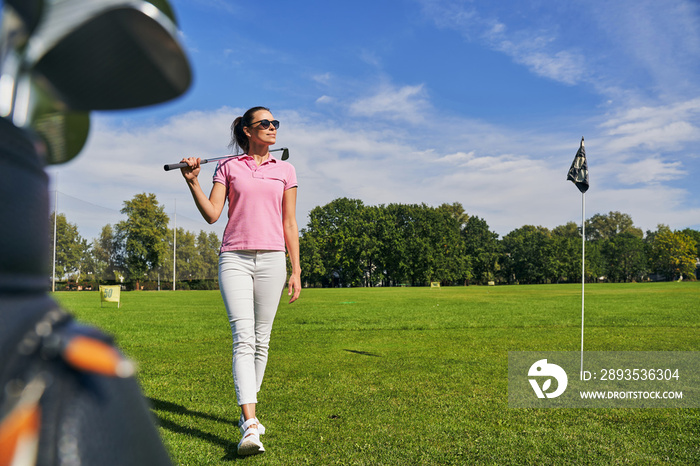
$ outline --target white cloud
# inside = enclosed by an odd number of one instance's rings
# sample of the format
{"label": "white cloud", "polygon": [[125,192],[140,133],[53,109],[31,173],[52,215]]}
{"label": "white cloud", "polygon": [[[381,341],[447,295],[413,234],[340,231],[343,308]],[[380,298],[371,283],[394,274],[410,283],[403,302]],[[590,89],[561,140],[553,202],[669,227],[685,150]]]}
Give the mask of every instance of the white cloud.
{"label": "white cloud", "polygon": [[382,63],[380,58],[376,52],[364,49],[360,53],[359,58],[364,62],[369,65],[379,68]]}
{"label": "white cloud", "polygon": [[439,27],[457,30],[468,40],[482,40],[495,50],[504,53],[512,58],[514,62],[523,65],[537,75],[570,85],[579,83],[586,75],[580,71],[586,67],[586,60],[581,54],[571,50],[558,48],[556,34],[539,29],[527,28],[513,29],[495,16],[485,16],[476,11],[476,7],[431,1],[424,1],[424,11]]}
{"label": "white cloud", "polygon": [[555,43],[555,38],[546,36],[539,31],[520,31],[511,35],[503,23],[496,23],[485,32],[484,36],[493,48],[506,54],[512,58],[514,62],[525,66],[537,75],[570,85],[577,84],[587,75],[581,71],[587,66],[584,57],[570,50],[557,50]]}
{"label": "white cloud", "polygon": [[689,92],[697,92],[698,88],[697,75],[699,70],[697,57],[700,53],[700,4],[692,0],[669,0],[662,2],[651,0],[623,0],[614,2],[601,1],[593,7],[586,10],[610,45],[616,49],[617,64],[609,60],[605,63],[620,76],[634,75],[643,79],[648,78],[654,92],[667,95],[685,95]]}
{"label": "white cloud", "polygon": [[452,164],[456,164],[460,166],[465,166],[469,161],[473,159],[475,154],[474,151],[468,153],[460,152],[446,155],[437,159],[436,162],[441,163]]}
{"label": "white cloud", "polygon": [[476,9],[467,7],[465,3],[448,2],[437,0],[421,0],[420,2],[423,6],[423,12],[439,27],[460,30],[461,33],[468,37],[473,29],[481,30],[483,21],[478,14]]}
{"label": "white cloud", "polygon": [[[367,65],[359,75],[344,64],[308,63],[299,74],[307,87],[297,112],[274,109],[282,124],[277,145],[288,147],[300,178],[298,220],[303,228],[308,210],[342,196],[357,198],[371,205],[390,202],[439,204],[461,202],[469,214],[481,216],[502,235],[525,224],[555,226],[580,219],[580,193],[564,178],[577,146],[580,126],[585,129],[592,183],[587,196],[587,215],[617,210],[631,214],[636,224],[647,230],[662,222],[680,228],[698,224],[697,190],[687,183],[700,154],[695,148],[700,137],[700,100],[697,85],[700,32],[698,4],[687,0],[571,2],[554,7],[546,2],[463,2],[424,0],[425,12],[437,26],[457,31],[467,40],[502,55],[536,75],[564,84],[592,88],[600,93],[606,115],[597,115],[589,98],[584,120],[572,124],[573,115],[548,115],[556,121],[543,131],[540,118],[515,123],[512,129],[465,117],[471,106],[449,111],[435,107],[430,97],[441,83],[421,75],[410,82],[394,80],[387,70],[396,68],[389,48],[363,49],[368,42],[350,46]],[[226,154],[231,120],[243,110],[224,108],[213,111],[189,112],[169,119],[124,126],[96,115],[87,147],[75,161],[50,171],[58,174],[59,199],[82,223],[92,221],[99,227],[117,220],[122,203],[140,192],[154,192],[172,216],[177,198],[178,224],[191,230],[208,229],[222,233],[224,218],[211,228],[202,220],[179,173],[164,173],[162,165],[189,155],[214,157]],[[275,64],[294,62],[295,53],[264,47],[255,53],[269,57],[276,52]],[[230,40],[216,48],[218,63],[231,66]],[[197,0],[219,12],[236,13],[225,0]],[[205,166],[201,180],[207,192],[214,166]],[[236,89],[227,85],[222,102]],[[511,121],[505,113],[498,113],[499,121]],[[560,111],[547,101],[548,111]],[[375,74],[365,80],[367,68]],[[292,87],[280,87],[282,94]]]}
{"label": "white cloud", "polygon": [[616,115],[609,118],[600,125],[604,132],[605,141],[605,150],[617,153],[622,153],[632,150],[646,150],[670,152],[680,150],[688,145],[700,141],[700,99],[693,99],[669,105],[636,107],[622,110]]}
{"label": "white cloud", "polygon": [[[492,229],[503,235],[525,224],[542,225],[551,228],[580,218],[580,194],[565,176],[574,152],[557,134],[519,134],[514,131],[454,117],[460,134],[445,133],[439,121],[426,121],[418,129],[373,119],[344,120],[343,125],[326,116],[322,129],[318,125],[319,115],[282,110],[275,113],[285,124],[278,137],[278,146],[290,147],[290,162],[294,164],[300,181],[298,215],[299,227],[305,227],[309,210],[340,197],[360,199],[367,205],[395,203],[426,203],[430,205],[461,202],[468,214],[484,217]],[[214,231],[221,235],[226,217],[210,227],[202,220],[179,173],[163,172],[162,164],[179,161],[183,156],[215,157],[226,154],[231,121],[242,109],[223,108],[211,112],[190,112],[165,121],[135,126],[115,126],[110,120],[96,119],[92,136],[84,152],[74,161],[50,171],[58,174],[58,190],[81,201],[67,215],[69,221],[79,223],[83,236],[90,238],[97,236],[101,227],[119,220],[118,210],[137,193],[153,191],[172,217],[177,201],[178,225],[192,231]],[[698,209],[689,204],[690,192],[663,184],[684,176],[682,163],[647,154],[636,167],[627,167],[624,153],[616,152],[605,161],[594,161],[592,187],[587,196],[588,214],[617,210],[631,214],[637,226],[653,230],[658,222],[684,229],[698,221]],[[204,167],[201,178],[205,193],[209,190],[215,163]],[[622,172],[637,178],[632,188],[627,180],[617,178]],[[412,96],[421,94],[401,87],[395,95]],[[443,134],[443,140],[434,140],[433,134]],[[89,205],[104,207],[102,214]],[[84,222],[91,222],[90,230],[84,230]],[[91,212],[92,219],[83,217],[86,211]],[[374,116],[386,116],[378,110]]]}
{"label": "white cloud", "polygon": [[673,229],[682,229],[693,226],[697,227],[700,216],[700,208],[696,206],[690,206],[686,204],[690,193],[683,189],[666,186],[657,186],[655,187],[640,187],[632,189],[590,189],[586,195],[586,202],[587,218],[596,212],[605,213],[611,211],[618,211],[629,214],[634,221],[635,225],[644,231],[655,230],[658,224],[667,224]]}
{"label": "white cloud", "polygon": [[[619,128],[620,132],[617,136],[609,145],[610,149],[621,150],[628,149],[640,146],[646,146],[653,149],[663,148],[667,150],[676,150],[682,148],[687,142],[700,140],[700,130],[689,122],[683,121],[679,121],[669,123],[663,126],[652,127],[645,131],[640,130],[639,126],[646,126],[645,124],[637,125],[631,125],[627,128]],[[614,132],[610,132],[611,136],[616,134]]]}
{"label": "white cloud", "polygon": [[372,117],[380,116],[392,120],[402,120],[414,123],[419,123],[425,120],[425,113],[430,106],[427,100],[427,94],[423,85],[411,86],[405,86],[398,89],[387,85],[374,95],[360,99],[351,104],[349,109],[351,114],[355,116]]}
{"label": "white cloud", "polygon": [[[185,156],[214,157],[226,154],[231,121],[242,110],[223,108],[213,112],[191,112],[171,118],[167,121],[133,126],[114,126],[109,119],[93,116],[90,136],[85,148],[75,159],[66,164],[50,167],[49,172],[52,176],[52,190],[56,189],[64,195],[74,198],[73,204],[78,205],[72,213],[67,212],[68,221],[76,223],[71,216],[86,210],[92,212],[92,216],[79,224],[82,235],[87,238],[97,237],[102,226],[115,223],[121,219],[118,212],[123,206],[123,202],[142,192],[155,193],[161,204],[166,205],[166,210],[172,217],[177,197],[178,226],[190,225],[188,229],[195,231],[202,229],[209,231],[218,231],[219,227],[210,228],[196,210],[179,171],[164,172],[163,164],[178,162]],[[202,181],[212,176],[214,164],[204,165]],[[59,212],[68,207],[59,205]],[[93,204],[92,208],[85,203]]]}
{"label": "white cloud", "polygon": [[568,51],[561,51],[551,54],[537,50],[524,50],[520,47],[514,47],[509,46],[508,52],[514,58],[516,62],[524,64],[536,74],[561,82],[572,85],[578,83],[583,75],[581,70],[585,68],[585,60],[580,56]]}
{"label": "white cloud", "polygon": [[630,157],[623,161],[627,163],[612,163],[600,168],[603,173],[608,172],[608,175],[612,175],[617,181],[625,185],[648,184],[646,185],[656,184],[681,178],[687,176],[687,172],[680,161],[665,161],[659,156],[649,156],[651,157],[639,158]]}
{"label": "white cloud", "polygon": [[555,8],[539,2],[521,3],[515,9],[511,4],[462,2],[446,2],[423,0],[423,12],[436,26],[457,31],[468,41],[483,43],[492,49],[506,54],[516,63],[524,66],[536,75],[570,85],[585,84],[601,95],[626,100],[637,98],[663,97],[675,100],[698,92],[700,67],[700,4],[693,0],[670,0],[662,2],[651,0],[637,0],[570,2]]}
{"label": "white cloud", "polygon": [[326,73],[316,75],[312,77],[313,80],[319,83],[324,85],[328,85],[330,83],[332,76],[330,72],[326,72]]}

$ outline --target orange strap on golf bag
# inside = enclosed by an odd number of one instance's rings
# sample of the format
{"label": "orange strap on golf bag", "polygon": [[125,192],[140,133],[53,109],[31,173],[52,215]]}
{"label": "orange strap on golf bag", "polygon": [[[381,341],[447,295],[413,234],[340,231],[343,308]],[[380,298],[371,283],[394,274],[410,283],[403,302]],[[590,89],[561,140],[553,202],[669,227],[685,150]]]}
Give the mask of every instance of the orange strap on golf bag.
{"label": "orange strap on golf bag", "polygon": [[38,321],[24,327],[29,329],[24,334],[16,335],[16,349],[0,356],[0,466],[45,464],[58,465],[77,458],[83,464],[117,465],[130,464],[171,465],[170,460],[155,427],[146,402],[134,377],[134,364],[122,355],[107,336],[96,329],[78,324],[70,315],[54,307],[43,313]]}

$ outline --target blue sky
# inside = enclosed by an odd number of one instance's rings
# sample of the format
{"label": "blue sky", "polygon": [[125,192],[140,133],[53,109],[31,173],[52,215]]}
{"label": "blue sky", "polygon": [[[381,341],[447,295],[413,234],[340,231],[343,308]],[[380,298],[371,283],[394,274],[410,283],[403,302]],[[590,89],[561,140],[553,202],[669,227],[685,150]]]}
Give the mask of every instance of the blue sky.
{"label": "blue sky", "polygon": [[[97,236],[102,225],[119,221],[122,202],[141,192],[154,192],[171,216],[177,210],[178,225],[192,231],[223,231],[225,219],[210,227],[199,217],[180,174],[161,170],[163,164],[188,156],[214,157],[227,154],[230,121],[253,105],[267,105],[281,122],[277,147],[288,147],[299,178],[298,222],[304,228],[309,210],[339,197],[357,198],[369,205],[396,203],[461,203],[468,214],[480,216],[501,236],[526,224],[551,227],[581,220],[581,195],[565,174],[584,135],[592,184],[586,196],[586,216],[618,210],[631,215],[637,227],[653,231],[660,222],[677,229],[700,228],[700,3],[694,0],[540,1],[442,1],[432,0],[321,2],[171,0],[179,20],[180,38],[192,65],[195,81],[185,96],[169,103],[133,111],[93,113],[91,135],[83,152],[74,161],[50,169],[52,188],[59,190],[58,206],[88,239]],[[206,190],[214,167],[211,163],[201,174]]]}

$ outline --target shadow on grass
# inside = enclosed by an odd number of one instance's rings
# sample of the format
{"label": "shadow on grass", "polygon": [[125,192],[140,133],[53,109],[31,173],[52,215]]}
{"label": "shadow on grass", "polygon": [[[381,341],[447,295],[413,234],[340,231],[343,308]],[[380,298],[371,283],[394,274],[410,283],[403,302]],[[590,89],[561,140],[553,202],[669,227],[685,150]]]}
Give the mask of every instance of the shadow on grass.
{"label": "shadow on grass", "polygon": [[193,416],[218,422],[227,423],[233,425],[238,426],[238,418],[234,421],[221,417],[195,411],[178,404],[149,397],[147,399],[151,407],[156,410],[163,411],[168,411],[176,414]]}
{"label": "shadow on grass", "polygon": [[355,350],[345,349],[344,350],[344,351],[352,353],[357,354],[368,356],[376,357],[380,357],[379,355],[368,352]]}
{"label": "shadow on grass", "polygon": [[238,420],[234,421],[224,418],[192,410],[181,405],[149,397],[147,399],[157,420],[157,424],[161,427],[175,433],[197,438],[222,447],[226,453],[222,460],[227,461],[247,459],[247,456],[239,456],[237,452],[238,442],[232,441],[202,430],[190,427],[183,426],[171,420],[165,419],[154,411],[167,411],[176,414],[197,417],[218,422],[230,424],[238,426]]}

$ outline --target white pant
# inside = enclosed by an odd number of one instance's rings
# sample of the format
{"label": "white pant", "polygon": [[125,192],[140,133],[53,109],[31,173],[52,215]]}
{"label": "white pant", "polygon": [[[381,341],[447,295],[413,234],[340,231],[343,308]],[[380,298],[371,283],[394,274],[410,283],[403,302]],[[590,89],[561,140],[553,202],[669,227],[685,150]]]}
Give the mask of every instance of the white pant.
{"label": "white pant", "polygon": [[219,280],[220,288],[231,326],[233,338],[233,354],[232,369],[238,405],[257,403],[257,394],[261,386],[268,357],[270,336],[274,319],[286,279],[286,260],[284,251],[258,251],[247,250],[223,252],[219,257]]}

